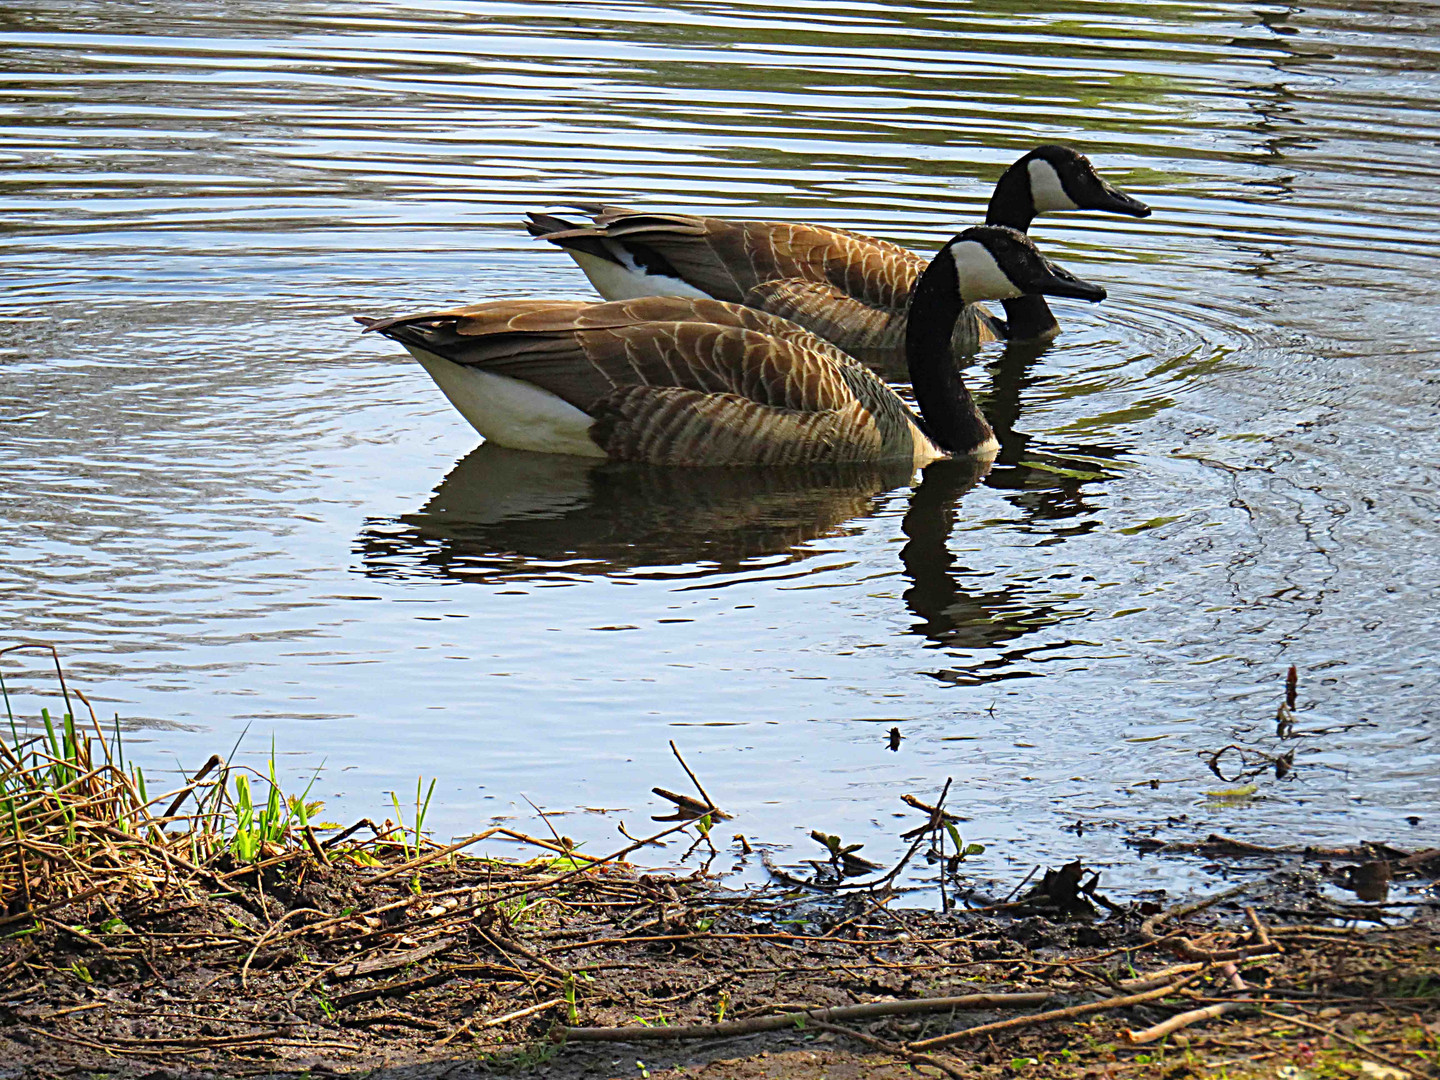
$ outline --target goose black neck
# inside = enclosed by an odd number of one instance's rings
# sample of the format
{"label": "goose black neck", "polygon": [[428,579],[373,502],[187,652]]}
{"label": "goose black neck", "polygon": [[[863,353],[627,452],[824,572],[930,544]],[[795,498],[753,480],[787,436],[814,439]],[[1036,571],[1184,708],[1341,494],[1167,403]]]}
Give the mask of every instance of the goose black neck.
{"label": "goose black neck", "polygon": [[1014,340],[1046,339],[1052,337],[1059,332],[1059,325],[1044,297],[1036,293],[1002,301],[1006,317],[1007,326],[1006,339]]}
{"label": "goose black neck", "polygon": [[913,389],[927,436],[941,448],[953,454],[968,454],[994,437],[992,429],[978,409],[956,364],[951,341],[963,305],[955,262],[949,244],[940,251],[918,280],[910,303],[906,334],[906,356]]}
{"label": "goose black neck", "polygon": [[[987,224],[1007,226],[1026,233],[1036,215],[1028,166],[1026,162],[1013,165],[1003,174],[996,186],[987,210]],[[1059,327],[1045,299],[1037,294],[1003,301],[1008,327],[1006,338],[1013,340],[1050,337],[1059,331]]]}
{"label": "goose black neck", "polygon": [[986,224],[1008,226],[1022,232],[1027,232],[1036,215],[1027,161],[1014,164],[1000,177],[987,208]]}

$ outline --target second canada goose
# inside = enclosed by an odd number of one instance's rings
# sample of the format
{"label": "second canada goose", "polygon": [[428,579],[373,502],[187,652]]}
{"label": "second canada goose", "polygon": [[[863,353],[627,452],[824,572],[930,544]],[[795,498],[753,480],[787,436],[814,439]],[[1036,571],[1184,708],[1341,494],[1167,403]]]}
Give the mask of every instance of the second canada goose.
{"label": "second canada goose", "polygon": [[755,310],[714,300],[655,296],[605,303],[533,300],[501,301],[418,315],[356,321],[399,342],[422,364],[458,410],[488,440],[517,449],[686,466],[907,460],[919,466],[947,455],[993,456],[999,445],[964,384],[949,347],[955,323],[967,303],[1037,293],[1101,301],[1106,292],[1046,261],[1024,234],[999,226],[977,226],[951,239],[928,266],[914,287],[905,349],[919,417],[869,369],[792,322]]}
{"label": "second canada goose", "polygon": [[[899,348],[904,341],[906,310],[910,294],[928,261],[896,245],[849,231],[801,223],[735,220],[576,204],[594,220],[583,226],[549,214],[529,214],[529,233],[562,247],[577,263],[603,297],[611,300],[658,294],[697,298],[706,296],[749,306],[791,319],[851,353],[861,355]],[[1103,181],[1085,156],[1064,145],[1044,145],[1024,155],[1001,175],[987,209],[987,225],[1005,225],[1024,233],[1039,213],[1083,209],[1146,217],[1151,209]],[[1044,338],[1058,332],[1058,324],[1042,296],[1030,295],[1005,299],[1006,320],[1001,321],[972,305],[958,319],[956,345],[966,349],[990,340]]]}

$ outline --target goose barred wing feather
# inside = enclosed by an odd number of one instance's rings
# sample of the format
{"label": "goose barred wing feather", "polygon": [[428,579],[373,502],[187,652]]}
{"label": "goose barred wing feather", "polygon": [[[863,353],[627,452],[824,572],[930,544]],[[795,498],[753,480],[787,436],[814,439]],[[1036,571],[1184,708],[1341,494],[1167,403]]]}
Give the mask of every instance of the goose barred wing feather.
{"label": "goose barred wing feather", "polygon": [[504,301],[376,322],[367,327],[453,362],[537,385],[588,412],[594,402],[616,388],[631,385],[684,388],[707,393],[736,393],[768,406],[817,411],[842,407],[854,396],[843,374],[864,378],[857,362],[793,324],[765,313],[716,302],[651,297],[603,304],[557,301]]}
{"label": "goose barred wing feather", "polygon": [[[849,354],[867,359],[891,356],[903,358],[908,315],[907,309],[873,305],[850,295],[831,284],[790,278],[761,283],[746,294],[744,304],[800,325]],[[978,304],[970,304],[961,309],[952,338],[952,348],[958,353],[972,352],[986,342],[1006,339],[1006,325]]]}
{"label": "goose barred wing feather", "polygon": [[709,394],[673,387],[628,386],[620,388],[596,405],[592,436],[611,458],[671,465],[796,465],[820,462],[854,463],[886,458],[883,433],[858,401],[852,399],[841,409],[810,411],[774,407],[734,394]]}
{"label": "goose barred wing feather", "polygon": [[823,251],[825,279],[843,289],[846,293],[876,306],[905,310],[916,282],[928,266],[928,260],[895,244],[848,230],[821,228],[812,225],[792,226],[792,247],[807,241],[812,247],[812,260],[818,260]]}
{"label": "goose barred wing feather", "polygon": [[393,317],[385,320],[357,319],[370,331],[383,333],[395,327],[448,324],[457,337],[486,336],[505,332],[568,331],[578,329],[605,329],[651,322],[694,322],[754,330],[782,340],[801,342],[840,363],[852,363],[853,359],[827,342],[817,341],[805,327],[776,314],[733,303],[662,295],[607,302],[576,300],[530,300],[494,301],[439,311]]}
{"label": "goose barred wing feather", "polygon": [[904,344],[906,318],[904,309],[875,306],[848,294],[833,284],[796,278],[782,278],[761,283],[747,292],[744,301],[746,305],[797,323],[819,337],[852,354],[865,354],[875,351],[900,350]]}
{"label": "goose barred wing feather", "polygon": [[612,457],[672,464],[724,464],[870,460],[911,457],[918,429],[908,411],[883,382],[851,358],[790,322],[769,314],[712,301],[651,297],[603,304],[561,301],[504,301],[370,323],[366,327],[453,362],[541,387],[597,419],[591,435]]}
{"label": "goose barred wing feather", "polygon": [[[873,305],[904,310],[915,282],[928,262],[899,246],[854,232],[800,223],[748,221],[642,211],[610,206],[582,205],[577,207],[592,217],[592,226],[556,230],[547,225],[538,234],[555,243],[576,246],[608,239],[622,244],[643,263],[658,258],[684,281],[718,299],[742,303],[745,293],[765,281],[787,278],[829,282],[846,294]],[[549,223],[561,221],[542,214]]]}
{"label": "goose barred wing feather", "polygon": [[830,283],[846,295],[873,306],[905,309],[914,286],[928,262],[897,246],[846,231],[801,224],[766,222],[728,222],[706,218],[709,246],[746,291],[764,282],[777,279],[798,279]]}

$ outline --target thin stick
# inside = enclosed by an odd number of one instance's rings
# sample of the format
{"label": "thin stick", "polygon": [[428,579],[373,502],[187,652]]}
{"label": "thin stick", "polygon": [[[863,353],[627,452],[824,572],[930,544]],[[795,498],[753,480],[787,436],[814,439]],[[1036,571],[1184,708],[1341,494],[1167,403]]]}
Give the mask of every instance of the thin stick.
{"label": "thin stick", "polygon": [[323,917],[326,913],[313,908],[297,908],[287,912],[263,932],[245,958],[240,969],[240,984],[242,990],[247,989],[247,976],[251,963],[266,940],[294,916],[306,914],[319,914]]}
{"label": "thin stick", "polygon": [[[872,881],[849,884],[842,882],[836,888],[873,888],[888,884],[895,880],[928,837],[928,831],[916,837],[910,848],[895,867],[883,876]],[[931,818],[932,828],[939,828],[944,821],[943,805],[954,778],[948,778],[935,805]]]}
{"label": "thin stick", "polygon": [[66,705],[67,710],[73,717],[73,708],[65,680],[57,647],[53,643],[43,642],[32,642],[15,645],[0,650],[0,655],[15,651],[29,649],[37,649],[48,650],[52,655],[58,679]]}
{"label": "thin stick", "polygon": [[476,1026],[481,1029],[496,1026],[513,1020],[520,1019],[565,1003],[565,998],[548,1000],[529,1007],[487,1020]]}
{"label": "thin stick", "polygon": [[454,1039],[474,1029],[482,1029],[496,1026],[513,1020],[520,1019],[565,1003],[564,998],[542,1002],[498,1017],[494,1017],[477,1024],[477,1018],[471,1018],[435,1044],[437,1046],[445,1046]]}
{"label": "thin stick", "polygon": [[364,880],[363,884],[370,885],[406,872],[443,857],[459,849],[489,837],[503,830],[492,828],[453,844],[437,849]]}
{"label": "thin stick", "polygon": [[909,1044],[908,1048],[917,1052],[923,1052],[952,1044],[970,1037],[1018,1027],[1025,1027],[1060,1019],[1068,1019],[1093,1013],[1132,1006],[1168,996],[1198,978],[1203,973],[1195,972],[1169,985],[1150,991],[1117,998],[1111,998],[1089,1003],[971,1027],[960,1031]]}
{"label": "thin stick", "polygon": [[595,857],[584,854],[576,850],[572,847],[568,848],[561,843],[536,837],[506,828],[501,827],[496,830],[497,835],[507,837],[516,841],[549,850],[576,860],[592,861]]}
{"label": "thin stick", "polygon": [[1252,888],[1257,883],[1243,883],[1229,889],[1199,900],[1177,905],[1144,920],[1141,926],[1141,933],[1148,937],[1159,937],[1154,927],[1173,919],[1187,917],[1213,905],[1242,894]]}
{"label": "thin stick", "polygon": [[1334,1030],[1321,1025],[1306,1021],[1292,1015],[1278,1013],[1262,1008],[1261,1014],[1270,1018],[1297,1024],[1324,1034],[1347,1044],[1365,1055],[1393,1068],[1406,1073],[1413,1073],[1413,1068],[1405,1065]]}
{"label": "thin stick", "polygon": [[492,928],[488,933],[476,928],[476,932],[487,940],[503,954],[507,949],[518,953],[562,979],[571,978],[571,973],[531,950],[521,943],[500,934]]}
{"label": "thin stick", "polygon": [[669,745],[674,755],[679,762],[706,803],[709,810],[716,811],[718,807],[705,790],[694,773],[682,757],[673,740],[669,740]]}
{"label": "thin stick", "polygon": [[302,834],[308,847],[322,865],[330,866],[330,860],[327,854],[319,842],[313,829],[308,823],[302,826]]}
{"label": "thin stick", "polygon": [[[1139,927],[1141,935],[1151,942],[1156,942],[1162,936],[1156,927],[1169,920],[1182,918],[1241,894],[1254,887],[1256,883],[1250,882],[1238,885],[1209,897],[1179,905],[1145,919]],[[1238,959],[1280,951],[1274,944],[1249,946],[1220,952],[1210,952],[1200,949],[1186,937],[1180,935],[1169,942],[1170,949],[1183,959],[1203,961],[1208,963]]]}
{"label": "thin stick", "polygon": [[[686,828],[692,822],[683,822],[650,837],[590,863],[584,867],[555,876],[526,882],[489,896],[478,902],[439,915],[422,917],[406,924],[410,932],[437,921],[464,918],[468,913],[516,896],[539,891],[586,874],[595,866],[618,859],[635,850],[643,844]],[[374,915],[413,903],[415,898],[409,897],[377,908],[329,918],[320,922],[286,931],[272,940],[271,945],[367,915]],[[465,886],[430,895],[431,900],[446,896],[475,892],[475,886]],[[360,941],[368,937],[391,933],[387,928],[360,936]]]}
{"label": "thin stick", "polygon": [[1177,976],[1202,970],[1204,965],[1200,963],[1189,963],[1170,967],[1144,976],[1127,980],[1121,980],[1118,985],[1121,989],[1131,992],[1140,992],[1171,981]]}
{"label": "thin stick", "polygon": [[1263,945],[1271,945],[1272,941],[1266,928],[1253,907],[1246,907],[1244,911],[1248,920],[1255,932],[1258,942]]}
{"label": "thin stick", "polygon": [[96,896],[110,887],[108,883],[102,883],[73,896],[9,916],[0,917],[0,927],[35,918]]}
{"label": "thin stick", "polygon": [[548,888],[565,881],[585,875],[600,865],[618,860],[643,846],[661,838],[688,828],[694,822],[686,821],[666,829],[647,838],[636,841],[611,854],[595,860],[580,868],[545,880],[514,887],[508,892],[503,892],[489,898],[489,902],[493,903],[542,888]]}
{"label": "thin stick", "polygon": [[1178,1014],[1158,1024],[1138,1032],[1127,1028],[1122,1034],[1127,1044],[1140,1045],[1156,1041],[1176,1031],[1202,1021],[1215,1018],[1254,1004],[1247,1001],[1230,1001]]}
{"label": "thin stick", "polygon": [[[819,942],[834,944],[874,947],[890,947],[903,942],[885,939],[864,940],[780,933],[719,933],[711,931],[696,931],[684,933],[644,936],[637,935],[583,940],[559,944],[548,949],[547,954],[554,954],[578,949],[626,944],[647,944],[698,940],[709,941],[729,940],[779,943],[788,948],[787,942]],[[917,939],[907,943],[921,947],[935,941],[947,941],[952,939]]]}
{"label": "thin stick", "polygon": [[1038,863],[1031,870],[1021,881],[1018,885],[1013,888],[1006,896],[1001,904],[1009,904],[1019,892],[1035,875],[1041,868]]}
{"label": "thin stick", "polygon": [[174,816],[187,797],[199,782],[216,766],[224,764],[223,760],[217,754],[212,754],[208,761],[195,773],[186,786],[181,789],[172,802],[161,816],[168,819]]}
{"label": "thin stick", "polygon": [[547,828],[551,831],[557,845],[563,848],[564,843],[560,835],[556,830],[546,814],[532,801],[525,795],[521,792],[521,797],[539,814]]}

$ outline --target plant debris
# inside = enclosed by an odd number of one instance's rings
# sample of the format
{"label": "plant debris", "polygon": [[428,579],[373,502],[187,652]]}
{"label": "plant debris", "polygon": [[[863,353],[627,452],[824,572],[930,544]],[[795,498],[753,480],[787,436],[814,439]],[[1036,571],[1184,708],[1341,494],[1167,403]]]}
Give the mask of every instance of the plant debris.
{"label": "plant debris", "polygon": [[[1087,1076],[1164,1064],[1166,1077],[1334,1065],[1336,1075],[1426,1076],[1440,1069],[1440,934],[1433,885],[1440,858],[1377,844],[1324,853],[1322,867],[1341,861],[1362,900],[1403,885],[1405,899],[1348,904],[1332,898],[1326,874],[1292,863],[1209,897],[1174,906],[1104,895],[1081,861],[1031,872],[1001,901],[961,891],[957,870],[969,852],[941,791],[933,803],[906,797],[926,818],[897,867],[857,866],[856,846],[815,830],[829,856],[808,880],[777,868],[767,887],[727,891],[700,871],[646,872],[624,860],[665,837],[684,833],[698,851],[723,813],[676,751],[700,798],[664,792],[681,819],[598,858],[556,833],[549,839],[497,827],[442,845],[423,834],[429,796],[418,783],[413,811],[391,802],[397,820],[333,829],[316,823],[317,804],[281,793],[273,773],[241,769],[216,756],[175,790],[151,795],[142,771],[125,761],[120,735],[77,723],[66,689],[67,714],[0,747],[0,1077],[311,1076],[364,1070],[370,1076],[454,1078],[543,1066],[545,1076],[650,1076],[662,1061],[692,1076]],[[940,871],[942,910],[901,910],[896,878],[923,846]],[[1275,851],[1211,836],[1206,852],[1271,857]],[[505,860],[467,852],[487,838],[529,849]]]}

